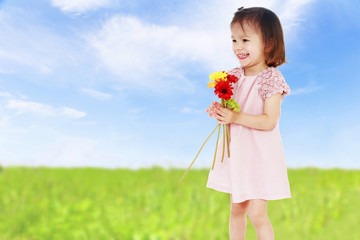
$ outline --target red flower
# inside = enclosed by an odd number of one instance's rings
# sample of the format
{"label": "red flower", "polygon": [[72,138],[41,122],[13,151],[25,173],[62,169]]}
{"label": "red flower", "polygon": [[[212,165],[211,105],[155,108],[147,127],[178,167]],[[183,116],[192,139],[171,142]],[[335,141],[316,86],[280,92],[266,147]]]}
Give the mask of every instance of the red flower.
{"label": "red flower", "polygon": [[230,82],[228,81],[220,81],[222,82],[218,82],[216,86],[214,91],[216,95],[218,95],[219,98],[222,98],[226,100],[229,100],[233,94],[232,90],[233,88],[230,84]]}
{"label": "red flower", "polygon": [[231,83],[235,83],[239,80],[238,79],[236,76],[228,74],[227,78],[227,82],[228,81]]}

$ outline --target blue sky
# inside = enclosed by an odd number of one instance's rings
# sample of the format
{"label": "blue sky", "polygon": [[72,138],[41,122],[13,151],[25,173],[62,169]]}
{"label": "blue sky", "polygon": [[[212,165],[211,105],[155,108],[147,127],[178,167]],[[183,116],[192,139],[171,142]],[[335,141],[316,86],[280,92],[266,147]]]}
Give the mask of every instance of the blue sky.
{"label": "blue sky", "polygon": [[[0,1],[0,164],[5,166],[14,165],[37,166],[85,166],[138,168],[159,165],[165,167],[188,167],[202,143],[217,123],[203,112],[215,97],[211,91],[206,87],[209,73],[221,70],[228,70],[238,65],[236,58],[232,56],[229,26],[233,13],[240,6],[263,6],[271,9],[278,14],[284,29],[288,64],[279,67],[293,93],[283,99],[280,127],[288,166],[293,168],[311,166],[322,167],[360,168],[358,152],[360,140],[360,113],[359,106],[360,74],[357,70],[360,62],[360,18],[358,12],[360,3],[354,0],[342,1],[295,1],[222,1],[218,0],[202,1],[192,1],[54,0],[41,0],[33,2],[20,1]],[[210,167],[215,142],[213,138],[203,150],[194,167]]]}

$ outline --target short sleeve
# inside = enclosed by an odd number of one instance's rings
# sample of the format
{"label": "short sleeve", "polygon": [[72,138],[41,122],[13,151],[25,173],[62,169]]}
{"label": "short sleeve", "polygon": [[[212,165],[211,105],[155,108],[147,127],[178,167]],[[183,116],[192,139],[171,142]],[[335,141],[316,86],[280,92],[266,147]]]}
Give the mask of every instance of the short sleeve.
{"label": "short sleeve", "polygon": [[267,98],[270,97],[275,94],[280,93],[284,96],[290,93],[290,89],[283,76],[280,71],[273,67],[271,67],[266,71],[262,72],[258,77],[259,89],[259,94],[262,98],[264,101],[266,97]]}

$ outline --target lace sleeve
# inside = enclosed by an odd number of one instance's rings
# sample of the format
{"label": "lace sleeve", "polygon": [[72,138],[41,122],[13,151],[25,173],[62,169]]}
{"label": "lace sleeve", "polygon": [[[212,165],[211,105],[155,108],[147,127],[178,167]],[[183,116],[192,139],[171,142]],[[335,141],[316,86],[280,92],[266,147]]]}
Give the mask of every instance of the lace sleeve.
{"label": "lace sleeve", "polygon": [[258,82],[260,86],[259,89],[259,93],[263,100],[275,94],[280,93],[284,96],[290,93],[290,89],[280,71],[279,71],[275,68],[272,67],[267,71],[258,76]]}

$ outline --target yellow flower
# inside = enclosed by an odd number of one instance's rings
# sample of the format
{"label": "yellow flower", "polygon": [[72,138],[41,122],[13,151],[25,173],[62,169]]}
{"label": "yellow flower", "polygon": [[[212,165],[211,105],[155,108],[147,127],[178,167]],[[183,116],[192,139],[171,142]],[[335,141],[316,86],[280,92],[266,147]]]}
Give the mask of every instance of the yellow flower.
{"label": "yellow flower", "polygon": [[216,82],[222,81],[226,81],[227,79],[227,73],[222,71],[218,71],[220,72],[216,72],[209,75],[210,80],[214,80]]}
{"label": "yellow flower", "polygon": [[213,81],[209,81],[208,88],[211,88],[216,86],[218,82],[225,81],[227,81],[227,76],[228,76],[227,72],[219,71],[214,73],[213,73],[209,75],[210,80],[214,80],[214,83]]}

